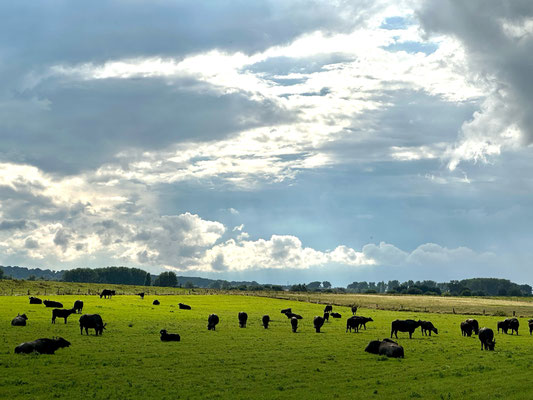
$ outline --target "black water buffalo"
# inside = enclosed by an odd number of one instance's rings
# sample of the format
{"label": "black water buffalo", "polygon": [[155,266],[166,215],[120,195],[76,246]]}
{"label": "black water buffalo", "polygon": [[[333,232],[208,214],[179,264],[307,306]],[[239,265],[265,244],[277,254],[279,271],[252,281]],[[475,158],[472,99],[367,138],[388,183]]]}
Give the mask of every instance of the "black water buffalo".
{"label": "black water buffalo", "polygon": [[358,316],[360,322],[360,326],[362,325],[366,331],[366,323],[369,322],[373,322],[373,319],[369,317]]}
{"label": "black water buffalo", "polygon": [[373,322],[373,320],[374,319],[365,317],[359,316],[353,316],[347,319],[346,332],[350,331],[351,332],[353,328],[355,332],[358,332],[360,327],[364,326],[366,330],[366,323],[369,322]]}
{"label": "black water buffalo", "polygon": [[104,324],[102,319],[99,314],[84,314],[79,318],[80,330],[81,334],[83,334],[83,328],[88,336],[88,329],[95,329],[95,336],[102,335],[105,328],[106,324]]}
{"label": "black water buffalo", "polygon": [[70,346],[70,342],[60,337],[54,339],[44,338],[38,339],[30,342],[26,342],[21,344],[15,348],[15,353],[30,353],[35,352],[43,354],[54,354],[56,350]]}
{"label": "black water buffalo", "polygon": [[56,318],[64,318],[65,324],[67,323],[67,318],[72,314],[76,313],[76,311],[73,307],[73,309],[53,309],[52,314],[52,324],[56,324],[55,323]]}
{"label": "black water buffalo", "polygon": [[529,329],[530,333],[530,335],[532,335],[533,329],[533,319],[529,319],[531,320],[528,320]]}
{"label": "black water buffalo", "polygon": [[26,326],[27,316],[24,314],[20,315],[19,313],[11,322],[11,325],[14,326]]}
{"label": "black water buffalo", "polygon": [[324,320],[329,322],[329,318],[330,314],[325,312],[323,315]]}
{"label": "black water buffalo", "polygon": [[514,333],[515,331],[518,336],[519,320],[516,318],[510,318],[505,320],[508,321],[508,329],[512,330],[511,331],[511,335],[513,335],[513,331]]}
{"label": "black water buffalo", "polygon": [[431,336],[432,332],[433,332],[438,335],[438,331],[430,321],[422,321],[421,324],[421,330],[422,334],[427,336],[429,331],[429,336]]}
{"label": "black water buffalo", "polygon": [[175,341],[179,342],[180,340],[180,335],[178,334],[171,334],[167,333],[167,331],[163,329],[163,330],[160,331],[160,337],[161,341]]}
{"label": "black water buffalo", "polygon": [[474,332],[474,334],[478,335],[479,331],[479,324],[477,320],[475,319],[468,319],[464,321],[468,323],[471,325]]}
{"label": "black water buffalo", "polygon": [[240,312],[238,313],[239,327],[241,328],[245,328],[247,322],[248,316],[246,312]]}
{"label": "black water buffalo", "polygon": [[208,327],[207,325],[208,330],[215,330],[216,325],[219,323],[219,317],[215,314],[210,314],[208,318]]}
{"label": "black water buffalo", "polygon": [[292,313],[292,312],[291,308],[286,308],[288,309],[282,309],[281,312],[283,314]]}
{"label": "black water buffalo", "polygon": [[328,313],[332,312],[333,308],[333,306],[331,305],[326,305],[324,309],[324,313]]}
{"label": "black water buffalo", "polygon": [[354,305],[354,306],[351,307],[352,315],[356,315],[356,314],[358,307]]}
{"label": "black water buffalo", "polygon": [[115,290],[104,289],[101,293],[100,296],[100,298],[108,298],[110,299],[113,295],[117,295],[116,294]]}
{"label": "black water buffalo", "polygon": [[385,355],[388,357],[400,358],[404,358],[404,351],[403,347],[399,345],[395,342],[387,338],[382,341],[378,340],[372,341],[369,343],[365,349],[365,351],[374,354]]}
{"label": "black water buffalo", "polygon": [[289,314],[289,312],[284,314],[286,315],[288,319],[292,319],[293,317],[299,319],[303,319],[303,317],[301,315],[290,312]]}
{"label": "black water buffalo", "polygon": [[464,321],[460,324],[462,336],[466,336],[471,337],[474,327],[473,329],[473,325],[466,321]]}
{"label": "black water buffalo", "polygon": [[262,318],[262,323],[265,329],[268,329],[269,324],[270,320],[270,319],[269,315],[264,315]]}
{"label": "black water buffalo", "polygon": [[38,298],[35,297],[31,297],[29,298],[30,304],[42,304],[42,300]]}
{"label": "black water buffalo", "polygon": [[340,313],[334,312],[329,313],[331,314],[331,317],[336,318],[340,318],[343,316]]}
{"label": "black water buffalo", "polygon": [[62,308],[63,306],[63,304],[59,302],[47,300],[44,300],[43,302],[45,306],[45,307],[50,308],[48,307],[58,308]]}
{"label": "black water buffalo", "polygon": [[509,324],[508,320],[503,320],[505,321],[498,321],[497,324],[497,330],[499,334],[500,332],[500,328],[502,331],[502,333],[508,334]]}
{"label": "black water buffalo", "polygon": [[406,320],[396,320],[392,322],[391,327],[391,339],[394,333],[397,339],[397,333],[398,331],[403,332],[407,332],[409,333],[409,337],[412,338],[412,335],[415,330],[420,326],[421,326],[422,321],[418,320],[418,321],[411,320],[410,319]]}
{"label": "black water buffalo", "polygon": [[493,351],[495,346],[494,334],[491,328],[481,328],[479,331],[478,337],[481,342],[481,350],[489,350]]}
{"label": "black water buffalo", "polygon": [[325,321],[323,317],[319,316],[315,316],[313,322],[316,333],[320,333],[320,330],[323,325]]}
{"label": "black water buffalo", "polygon": [[298,319],[296,317],[292,317],[291,320],[292,332],[295,333],[296,333],[298,326]]}
{"label": "black water buffalo", "polygon": [[153,301],[153,305],[160,305],[160,303],[157,299]]}
{"label": "black water buffalo", "polygon": [[140,299],[144,299],[145,293],[143,292],[136,294],[142,298]]}
{"label": "black water buffalo", "polygon": [[83,309],[84,304],[83,301],[79,300],[76,300],[73,306],[73,309],[75,309],[77,314],[78,313],[81,314]]}
{"label": "black water buffalo", "polygon": [[191,310],[191,306],[190,305],[182,304],[184,303],[180,303],[178,304],[179,308],[179,309],[186,310]]}

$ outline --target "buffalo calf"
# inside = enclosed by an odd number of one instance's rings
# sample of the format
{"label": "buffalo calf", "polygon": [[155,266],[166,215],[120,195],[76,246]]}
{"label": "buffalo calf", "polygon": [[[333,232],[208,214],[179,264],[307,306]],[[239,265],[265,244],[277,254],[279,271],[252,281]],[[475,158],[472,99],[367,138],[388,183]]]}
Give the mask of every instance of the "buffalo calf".
{"label": "buffalo calf", "polygon": [[27,316],[24,314],[20,315],[19,313],[11,322],[11,325],[14,326],[26,326]]}

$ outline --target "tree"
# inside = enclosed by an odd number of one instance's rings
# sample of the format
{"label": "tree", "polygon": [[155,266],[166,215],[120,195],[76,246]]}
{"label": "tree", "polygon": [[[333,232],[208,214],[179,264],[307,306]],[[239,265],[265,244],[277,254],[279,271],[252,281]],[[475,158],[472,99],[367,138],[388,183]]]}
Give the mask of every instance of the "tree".
{"label": "tree", "polygon": [[36,276],[33,274],[28,277],[28,281],[34,281],[36,280]]}
{"label": "tree", "polygon": [[328,289],[332,287],[331,283],[328,281],[324,281],[322,282],[322,286],[324,289]]}
{"label": "tree", "polygon": [[0,271],[0,279],[4,279],[4,272],[1,268]]}
{"label": "tree", "polygon": [[171,271],[161,273],[154,281],[154,286],[173,287],[177,286],[177,277],[175,273]]}
{"label": "tree", "polygon": [[190,281],[186,281],[185,285],[184,287],[188,289],[190,289],[194,288],[194,284]]}
{"label": "tree", "polygon": [[314,291],[320,289],[321,282],[317,281],[313,281],[306,285],[307,289],[311,291]]}
{"label": "tree", "polygon": [[151,275],[152,274],[148,273],[147,272],[144,284],[144,286],[151,286]]}

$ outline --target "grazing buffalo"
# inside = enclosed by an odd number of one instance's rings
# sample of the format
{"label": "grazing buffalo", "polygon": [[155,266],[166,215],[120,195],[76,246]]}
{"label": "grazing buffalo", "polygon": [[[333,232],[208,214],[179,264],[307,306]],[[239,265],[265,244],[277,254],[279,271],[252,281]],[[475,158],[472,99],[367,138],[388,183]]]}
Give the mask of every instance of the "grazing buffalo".
{"label": "grazing buffalo", "polygon": [[353,316],[347,319],[347,325],[346,332],[350,331],[351,332],[354,328],[354,332],[358,332],[360,327],[360,326],[364,326],[366,330],[366,323],[369,322],[373,322],[373,320],[374,319],[365,317],[359,316]]}
{"label": "grazing buffalo", "polygon": [[354,306],[351,307],[352,315],[356,315],[356,314],[358,307],[354,305]]}
{"label": "grazing buffalo", "polygon": [[157,299],[153,301],[153,305],[160,305],[159,299],[158,301]]}
{"label": "grazing buffalo", "polygon": [[268,329],[269,324],[270,320],[270,319],[269,315],[264,315],[262,318],[262,323],[265,329]]}
{"label": "grazing buffalo", "polygon": [[474,332],[474,334],[478,335],[479,333],[479,324],[477,320],[475,319],[467,319],[465,322],[469,323],[472,327]]}
{"label": "grazing buffalo", "polygon": [[19,313],[11,322],[11,325],[14,326],[26,326],[27,316],[24,314],[20,315]]}
{"label": "grazing buffalo", "polygon": [[63,304],[59,302],[47,300],[44,300],[43,302],[45,306],[45,307],[50,308],[48,307],[58,308],[62,308],[63,306]]}
{"label": "grazing buffalo", "polygon": [[35,297],[31,297],[29,298],[30,304],[42,304],[42,300],[38,298]]}
{"label": "grazing buffalo", "polygon": [[333,307],[331,306],[333,305],[326,305],[324,309],[324,313],[328,313],[332,312]]}
{"label": "grazing buffalo", "polygon": [[511,335],[516,331],[517,336],[518,334],[519,322],[517,318],[508,318],[510,319],[506,319],[508,328],[509,329],[511,330]]}
{"label": "grazing buffalo", "polygon": [[529,329],[530,333],[530,335],[532,335],[533,329],[533,319],[529,319],[531,320],[528,320]]}
{"label": "grazing buffalo", "polygon": [[333,312],[331,313],[331,317],[336,318],[340,318],[343,316],[339,313]]}
{"label": "grazing buffalo", "polygon": [[182,304],[184,303],[180,303],[178,304],[179,308],[179,309],[186,310],[191,310],[191,306],[190,305]]}
{"label": "grazing buffalo", "polygon": [[315,316],[313,322],[316,333],[320,333],[320,330],[324,323],[324,318],[320,316]]}
{"label": "grazing buffalo", "polygon": [[291,320],[292,332],[295,333],[296,333],[298,326],[298,319],[296,317],[292,317]]}
{"label": "grazing buffalo", "polygon": [[219,323],[219,317],[215,314],[210,314],[208,318],[208,327],[207,325],[208,330],[215,330],[216,325]]}
{"label": "grazing buffalo", "polygon": [[163,330],[160,331],[160,337],[161,341],[174,341],[179,342],[180,340],[180,335],[178,334],[171,334],[167,333],[167,331],[163,329]]}
{"label": "grazing buffalo", "polygon": [[372,341],[369,343],[365,349],[365,351],[374,354],[385,355],[388,357],[400,358],[404,358],[404,351],[403,347],[399,345],[395,342],[387,338],[382,341],[378,340]]}
{"label": "grazing buffalo", "polygon": [[329,318],[330,314],[325,312],[323,315],[324,320],[329,322]]}
{"label": "grazing buffalo", "polygon": [[248,316],[246,312],[239,312],[238,317],[239,323],[239,327],[241,328],[245,328],[247,322]]}
{"label": "grazing buffalo", "polygon": [[494,334],[491,328],[481,328],[479,331],[478,337],[481,342],[481,350],[489,350],[493,351],[495,346]]}
{"label": "grazing buffalo", "polygon": [[136,294],[142,298],[140,299],[144,299],[145,293],[143,292]]}
{"label": "grazing buffalo", "polygon": [[80,325],[80,331],[82,335],[84,328],[88,336],[88,329],[95,329],[95,336],[102,335],[105,328],[106,324],[104,324],[102,319],[99,314],[85,314],[80,317],[79,321]]}
{"label": "grazing buffalo", "polygon": [[53,339],[45,338],[38,339],[30,342],[23,343],[15,348],[15,353],[30,353],[35,352],[43,354],[54,354],[57,349],[71,346],[69,342],[61,337]]}
{"label": "grazing buffalo", "polygon": [[412,335],[415,330],[420,326],[421,326],[422,321],[419,320],[417,321],[412,320],[408,319],[409,320],[396,320],[392,322],[391,327],[391,339],[394,333],[397,339],[397,333],[398,331],[403,332],[408,332],[409,334],[409,338],[412,338]]}
{"label": "grazing buffalo", "polygon": [[286,308],[288,309],[282,309],[281,312],[283,314],[292,313],[292,312],[291,308]]}
{"label": "grazing buffalo", "polygon": [[75,301],[73,308],[74,309],[77,311],[75,312],[81,314],[83,309],[84,304],[83,301],[79,300]]}
{"label": "grazing buffalo", "polygon": [[288,319],[292,319],[293,317],[298,319],[302,319],[304,318],[300,315],[290,312],[291,313],[285,313],[285,315],[286,315]]}
{"label": "grazing buffalo", "polygon": [[473,329],[473,325],[466,321],[464,321],[460,324],[462,336],[466,336],[471,337],[474,327]]}
{"label": "grazing buffalo", "polygon": [[117,295],[116,294],[115,290],[104,289],[101,293],[100,296],[100,298],[108,298],[110,299],[113,295]]}
{"label": "grazing buffalo", "polygon": [[507,334],[509,326],[508,325],[508,321],[506,320],[502,321],[498,321],[497,324],[497,330],[499,334],[500,332],[500,328],[502,331],[502,333],[506,333]]}
{"label": "grazing buffalo", "polygon": [[438,331],[430,321],[422,321],[421,324],[421,330],[422,334],[427,336],[428,332],[430,337],[432,333],[433,332],[438,335]]}
{"label": "grazing buffalo", "polygon": [[52,324],[55,324],[55,319],[59,317],[60,318],[64,318],[65,324],[67,323],[67,318],[72,314],[76,313],[76,311],[73,307],[73,309],[53,309],[52,314]]}

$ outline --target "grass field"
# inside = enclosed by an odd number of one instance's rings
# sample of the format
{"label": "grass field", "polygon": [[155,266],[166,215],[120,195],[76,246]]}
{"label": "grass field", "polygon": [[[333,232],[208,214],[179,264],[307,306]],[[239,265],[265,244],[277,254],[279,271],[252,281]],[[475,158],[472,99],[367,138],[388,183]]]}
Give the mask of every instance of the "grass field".
{"label": "grass field", "polygon": [[[41,305],[30,305],[25,296],[0,296],[0,391],[0,398],[50,399],[54,398],[85,399],[219,399],[282,399],[377,398],[400,399],[420,398],[433,399],[531,399],[533,395],[529,382],[532,357],[533,339],[527,331],[527,319],[521,319],[520,336],[496,334],[496,352],[480,351],[479,339],[461,337],[459,326],[465,315],[402,312],[361,308],[358,314],[373,317],[366,330],[359,333],[344,333],[348,308],[336,306],[334,310],[342,313],[343,319],[327,322],[319,335],[312,329],[312,316],[322,314],[323,305],[299,301],[247,296],[213,295],[178,295],[158,296],[161,306],[151,306],[156,296],[151,295],[142,300],[138,296],[124,295],[105,300],[94,295],[72,296],[49,296],[69,308],[77,298],[85,301],[84,313],[100,313],[108,326],[101,337],[80,335],[77,315],[72,315],[66,325],[60,320],[51,325],[51,310]],[[365,353],[364,348],[370,340],[390,336],[390,322],[397,318],[430,319],[439,330],[439,335],[423,338],[419,330],[409,340],[407,334],[399,334],[399,343],[405,347],[405,359],[389,359]],[[60,335],[72,343],[71,347],[58,350],[55,355],[15,355],[12,350],[21,342]],[[297,334],[292,334],[289,322],[279,311],[287,306],[304,317]],[[181,334],[182,341],[178,343],[162,343],[159,339],[159,329]],[[207,316],[215,311],[222,319],[215,332],[206,330]],[[26,313],[29,318],[27,327],[12,327],[9,322],[18,313]],[[495,327],[501,317],[477,316],[481,326]],[[249,313],[248,328],[238,328],[237,314],[241,310]],[[269,314],[273,320],[270,329],[265,330],[260,323],[262,314]],[[178,310],[178,301],[193,306],[192,311]]]}

